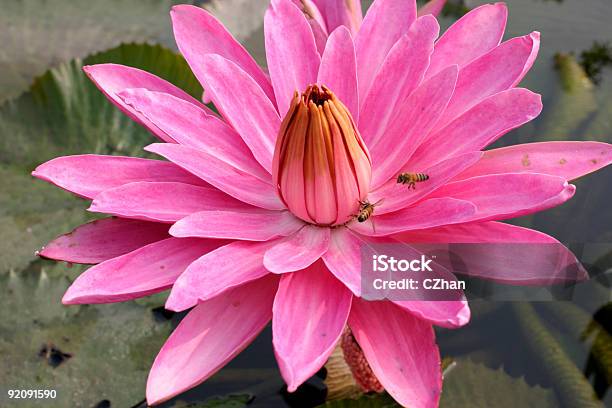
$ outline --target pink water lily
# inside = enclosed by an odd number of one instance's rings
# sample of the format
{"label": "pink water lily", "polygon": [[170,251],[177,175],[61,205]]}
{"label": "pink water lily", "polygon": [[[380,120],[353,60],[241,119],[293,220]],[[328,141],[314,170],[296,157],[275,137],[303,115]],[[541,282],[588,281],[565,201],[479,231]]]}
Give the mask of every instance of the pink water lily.
{"label": "pink water lily", "polygon": [[[554,238],[533,230],[497,222],[551,208],[571,198],[576,188],[568,182],[612,162],[612,146],[594,142],[545,142],[481,151],[507,132],[535,118],[542,109],[539,95],[517,86],[535,60],[540,40],[538,32],[501,42],[508,12],[503,3],[477,7],[450,27],[441,37],[435,16],[445,1],[433,0],[417,13],[415,0],[376,0],[363,18],[358,0],[272,0],[264,19],[268,74],[212,15],[197,7],[175,6],[171,14],[177,45],[220,115],[164,80],[137,69],[110,63],[85,67],[85,72],[114,104],[161,140],[145,148],[168,161],[112,156],[86,155],[61,157],[40,165],[32,174],[92,201],[90,210],[116,216],[88,223],[46,245],[40,256],[95,265],[76,279],[63,298],[65,304],[98,303],[124,301],[171,289],[166,307],[177,312],[192,308],[164,345],[152,366],[146,390],[149,404],[158,404],[206,380],[246,347],[271,320],[274,347],[281,373],[291,392],[322,367],[348,324],[379,383],[403,406],[436,407],[441,389],[440,359],[432,326],[459,327],[469,322],[470,312],[466,301],[367,301],[361,298],[361,246],[379,242],[467,242],[558,243]],[[488,269],[471,268],[477,277],[517,284],[551,282],[550,270],[493,252],[481,262]],[[430,178],[413,190],[396,183],[401,172],[423,172]],[[377,203],[370,218],[360,223],[354,218],[366,202]],[[575,259],[563,246],[558,259]]]}

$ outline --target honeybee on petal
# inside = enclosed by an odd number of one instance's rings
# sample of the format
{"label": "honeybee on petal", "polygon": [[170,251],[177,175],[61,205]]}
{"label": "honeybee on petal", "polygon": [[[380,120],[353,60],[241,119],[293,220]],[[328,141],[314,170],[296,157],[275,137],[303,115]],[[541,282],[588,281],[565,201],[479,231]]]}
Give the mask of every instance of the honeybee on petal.
{"label": "honeybee on petal", "polygon": [[358,214],[356,215],[357,219],[358,222],[362,223],[368,220],[373,213],[375,208],[375,206],[379,205],[382,201],[382,199],[376,202],[377,203],[372,204],[366,200],[362,201],[359,201],[360,206]]}
{"label": "honeybee on petal", "polygon": [[397,180],[397,184],[407,184],[409,188],[416,189],[416,183],[425,181],[429,179],[429,175],[422,173],[411,173],[405,172],[407,173],[402,173],[398,175]]}

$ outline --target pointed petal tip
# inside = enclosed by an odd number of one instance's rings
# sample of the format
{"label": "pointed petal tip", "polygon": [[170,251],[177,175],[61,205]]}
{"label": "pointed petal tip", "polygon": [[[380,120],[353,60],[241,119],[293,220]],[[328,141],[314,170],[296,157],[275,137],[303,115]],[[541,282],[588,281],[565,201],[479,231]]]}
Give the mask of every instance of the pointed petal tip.
{"label": "pointed petal tip", "polygon": [[275,350],[275,357],[282,377],[287,387],[287,392],[291,393],[296,392],[300,385],[302,385],[310,377],[301,379],[296,378],[296,374],[292,368],[290,363],[283,358],[280,353]]}
{"label": "pointed petal tip", "polygon": [[74,289],[72,284],[66,291],[63,296],[61,302],[62,304],[67,306],[71,305],[86,304],[86,302],[82,301],[80,295],[76,293]]}
{"label": "pointed petal tip", "polygon": [[461,327],[467,324],[471,319],[471,310],[467,301],[466,300],[465,305],[457,315],[455,319],[450,319],[449,323],[454,325],[454,327]]}
{"label": "pointed petal tip", "polygon": [[175,312],[179,313],[189,309],[197,305],[198,301],[197,299],[188,298],[185,296],[178,296],[176,291],[172,290],[169,295],[168,299],[166,301],[165,306],[164,304],[165,309]]}
{"label": "pointed petal tip", "polygon": [[288,364],[282,356],[277,350],[276,340],[274,337],[273,340],[274,353],[277,363],[278,367],[282,377],[287,387],[287,391],[291,393],[296,391],[300,384],[296,384],[293,371],[290,364]]}
{"label": "pointed petal tip", "polygon": [[147,406],[154,406],[162,403],[172,398],[181,392],[173,392],[169,390],[166,390],[163,383],[156,384],[154,380],[150,379],[153,378],[149,375],[146,386],[146,398]]}
{"label": "pointed petal tip", "polygon": [[44,247],[43,247],[33,253],[35,254],[35,256],[46,259],[54,259],[50,257],[50,256],[48,248]]}
{"label": "pointed petal tip", "polygon": [[[501,12],[504,17],[504,20],[507,20],[508,12],[508,10],[507,3],[502,1],[503,2],[499,2],[484,4],[472,10],[472,11],[478,8],[493,8],[497,9]],[[505,21],[504,23],[504,28],[505,26]]]}
{"label": "pointed petal tip", "polygon": [[49,181],[48,179],[43,173],[40,168],[41,168],[42,164],[30,173],[34,178],[37,178],[44,181]]}
{"label": "pointed petal tip", "polygon": [[66,156],[60,156],[39,164],[31,173],[32,176],[39,179],[44,180],[42,181],[52,182],[51,178],[47,173],[48,168],[53,165],[52,164],[52,163]]}
{"label": "pointed petal tip", "polygon": [[202,12],[207,13],[207,10],[201,7],[196,6],[191,4],[176,4],[172,6],[171,5],[170,12],[171,17],[173,17],[182,12]]}
{"label": "pointed petal tip", "polygon": [[71,306],[80,304],[80,303],[74,300],[65,298],[62,298],[62,302],[61,300],[62,305],[67,306]]}
{"label": "pointed petal tip", "polygon": [[95,200],[93,200],[90,205],[90,206],[85,209],[86,211],[91,212],[100,212],[99,209],[100,208],[98,204]]}
{"label": "pointed petal tip", "polygon": [[152,143],[142,148],[144,150],[151,153],[157,153],[162,149],[164,148],[165,143]]}
{"label": "pointed petal tip", "polygon": [[183,230],[183,224],[180,222],[183,220],[179,220],[172,225],[169,230],[169,234],[172,236],[177,237],[186,237]]}
{"label": "pointed petal tip", "polygon": [[94,80],[95,74],[96,76],[98,70],[119,65],[120,64],[108,63],[99,63],[101,64],[96,64],[86,65],[82,66],[82,69],[88,77],[92,80]]}

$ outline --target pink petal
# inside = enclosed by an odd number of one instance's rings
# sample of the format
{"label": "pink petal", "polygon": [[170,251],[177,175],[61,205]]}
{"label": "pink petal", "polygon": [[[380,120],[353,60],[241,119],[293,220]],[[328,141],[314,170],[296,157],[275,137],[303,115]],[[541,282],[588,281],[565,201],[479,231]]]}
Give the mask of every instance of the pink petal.
{"label": "pink petal", "polygon": [[138,182],[127,184],[119,187],[107,190],[96,196],[89,209],[91,211],[105,213],[113,215],[150,221],[167,222],[172,223],[193,213],[206,210],[245,210],[252,208],[214,188],[208,187],[202,187],[179,183],[159,183]]}
{"label": "pink petal", "polygon": [[440,117],[453,93],[457,76],[457,68],[453,66],[446,69],[417,88],[405,102],[392,121],[384,136],[375,141],[373,146],[368,145],[372,159],[373,175],[372,188],[376,189],[391,178],[395,178],[405,162]]}
{"label": "pink petal", "polygon": [[82,155],[66,156],[55,158],[38,166],[32,173],[32,175],[85,198],[92,199],[102,191],[120,186],[128,183],[140,181],[163,182],[177,182],[196,185],[207,185],[204,181],[187,172],[174,164],[163,161],[129,157],[86,154]]}
{"label": "pink petal", "polygon": [[274,101],[273,90],[266,75],[247,51],[227,30],[219,20],[200,7],[188,5],[179,5],[172,8],[171,13],[174,35],[179,49],[190,65],[197,78],[204,84],[203,76],[205,68],[200,65],[202,55],[217,54],[235,63],[257,83],[273,103]]}
{"label": "pink petal", "polygon": [[357,90],[356,64],[354,44],[350,33],[346,27],[342,26],[336,29],[329,37],[324,51],[319,69],[317,82],[324,85],[334,92],[351,113],[356,123],[358,122],[359,113],[358,109],[359,105]]}
{"label": "pink petal", "polygon": [[612,145],[598,142],[560,141],[556,142],[546,142],[523,144],[490,150],[485,152],[481,160],[457,176],[456,181],[481,175],[507,173],[539,173],[559,176],[569,181],[598,170],[612,163]]}
{"label": "pink petal", "polygon": [[327,25],[319,9],[312,0],[292,0],[295,5],[300,9],[308,22],[313,33],[319,54],[323,54],[328,37]]}
{"label": "pink petal", "polygon": [[159,404],[206,380],[244,349],[268,323],[271,317],[273,297],[277,287],[278,277],[270,276],[236,288],[224,295],[201,303],[184,318],[165,343],[152,366],[147,383],[147,402],[151,405]]}
{"label": "pink petal", "polygon": [[540,35],[537,31],[526,36],[514,38],[503,43],[486,54],[471,62],[460,71],[454,94],[444,114],[438,123],[435,129],[441,129],[464,112],[468,110],[486,97],[511,88],[519,83],[531,67],[537,55],[540,41]]}
{"label": "pink petal", "polygon": [[145,296],[168,289],[188,265],[205,253],[217,248],[224,241],[196,239],[168,238],[140,248],[119,257],[105,261],[87,270],[76,279],[67,291],[62,300],[63,304],[85,304],[119,302],[125,301]]}
{"label": "pink petal", "polygon": [[241,212],[229,211],[204,211],[195,213],[180,220],[171,227],[170,232],[173,236],[184,237],[225,238],[258,241],[266,241],[279,236],[288,236],[299,230],[305,224],[288,211],[272,211],[255,209],[250,211]]}
{"label": "pink petal", "polygon": [[168,225],[136,220],[117,218],[105,218],[81,225],[69,233],[58,237],[49,243],[39,252],[39,256],[52,259],[84,264],[96,264],[122,255],[144,246],[168,237]]}
{"label": "pink petal", "polygon": [[145,88],[152,91],[157,91],[167,93],[206,109],[200,102],[182,90],[168,82],[154,75],[136,68],[115,64],[100,64],[82,67],[85,73],[106,96],[110,101],[131,118],[138,123],[143,125],[150,131],[162,140],[168,142],[173,142],[172,138],[159,129],[140,114],[130,107],[124,104],[117,94],[122,91],[129,88]]}
{"label": "pink petal", "polygon": [[298,7],[290,1],[282,0],[272,0],[264,18],[265,43],[267,62],[280,116],[284,117],[289,108],[291,99],[296,91],[301,93],[308,85],[316,82],[320,61],[313,33],[305,17]]}
{"label": "pink petal", "polygon": [[359,31],[355,39],[358,77],[359,95],[366,95],[375,77],[378,70],[382,65],[389,51],[398,40],[407,32],[416,18],[416,2],[412,0],[377,0],[370,6]]}
{"label": "pink petal", "polygon": [[522,216],[547,209],[560,204],[572,197],[575,191],[575,186],[569,184],[563,178],[541,174],[516,173],[480,176],[447,184],[431,195],[435,197],[450,197],[461,200],[469,200],[476,206],[477,210],[470,221],[478,220],[482,221],[495,219],[499,220]]}
{"label": "pink petal", "polygon": [[356,34],[360,28],[363,18],[360,0],[313,0],[318,7],[325,19],[327,28],[329,32],[333,31],[338,27],[342,25],[350,29],[352,34]]}
{"label": "pink petal", "polygon": [[403,406],[418,408],[430,408],[438,405],[442,384],[439,351],[435,342],[434,332],[430,324],[406,312],[389,302],[367,302],[354,297],[349,321],[349,325],[374,374],[390,395]]}
{"label": "pink petal", "polygon": [[216,155],[209,154],[203,151],[176,144],[160,144],[148,145],[145,150],[158,154],[162,156],[228,194],[244,202],[258,207],[270,209],[285,209],[284,205],[280,202],[275,189],[270,182],[265,182],[236,168]]}
{"label": "pink petal", "polygon": [[268,242],[255,242],[235,241],[219,248],[201,257],[191,264],[177,280],[174,285],[165,305],[167,309],[175,311],[182,311],[194,306],[200,301],[206,301],[230,289],[262,277],[270,273],[263,267],[263,258],[265,251],[273,244]]}
{"label": "pink petal", "polygon": [[422,143],[408,162],[418,168],[426,167],[452,156],[467,152],[480,150],[492,143],[511,130],[521,126],[538,116],[542,109],[541,96],[523,88],[513,88],[488,97],[454,120],[445,127],[431,134]]}
{"label": "pink petal", "polygon": [[412,244],[421,243],[535,243],[554,243],[558,242],[555,238],[538,231],[501,222],[491,221],[487,221],[443,226],[416,231],[410,231],[395,235],[393,237],[403,242]]}
{"label": "pink petal", "polygon": [[330,234],[330,228],[311,225],[305,225],[301,230],[294,234],[283,239],[277,243],[265,253],[264,260],[264,266],[270,271],[274,273],[281,273],[297,271],[305,268],[309,266],[321,257],[327,250],[329,246]]}
{"label": "pink petal", "polygon": [[216,116],[208,114],[198,107],[167,94],[152,92],[142,89],[130,89],[119,94],[125,103],[134,108],[167,134],[172,136],[177,143],[204,151],[217,157],[239,169],[266,181],[270,179],[270,174],[263,169],[255,159],[250,150],[239,135],[227,124]]}
{"label": "pink petal", "polygon": [[[409,295],[403,293],[397,294],[390,290],[389,297],[398,306],[414,315],[418,318],[429,322],[440,327],[453,328],[461,327],[469,322],[471,313],[466,299],[462,290],[445,291],[443,295],[438,295],[420,285],[417,289],[413,289]],[[436,250],[433,271],[427,273],[427,278],[442,279],[449,282],[458,280],[452,271],[453,265],[438,262]],[[416,259],[424,254],[423,248],[395,241],[390,250],[395,252],[399,258]],[[369,296],[365,293],[364,297]]]}
{"label": "pink petal", "polygon": [[[454,264],[455,271],[475,277],[515,285],[531,285],[538,286],[572,282],[588,278],[588,274],[577,260],[573,253],[554,238],[538,231],[499,222],[479,222],[440,227],[426,230],[403,233],[394,237],[404,242],[433,244],[436,248],[451,243],[470,245],[450,245],[454,259],[445,260],[439,252],[436,261],[446,265]],[[460,256],[461,262],[457,262]]]}
{"label": "pink petal", "polygon": [[424,16],[430,14],[434,16],[438,16],[441,12],[447,0],[430,0],[418,9],[418,17]]}
{"label": "pink petal", "polygon": [[267,171],[271,172],[273,155],[276,137],[280,127],[280,119],[273,104],[253,79],[236,64],[218,55],[202,55],[198,60],[202,70],[201,79],[215,105],[227,121],[238,132],[252,152],[254,157]]}
{"label": "pink petal", "polygon": [[482,157],[483,153],[478,151],[453,156],[430,167],[411,167],[410,160],[401,172],[424,173],[429,176],[429,180],[421,183],[413,190],[402,184],[398,184],[396,179],[391,179],[381,187],[370,194],[368,199],[372,202],[384,201],[384,205],[376,209],[376,214],[379,215],[399,210],[408,206],[416,202],[430,194],[437,189],[444,185],[465,169],[470,167]]}
{"label": "pink petal", "polygon": [[422,81],[425,72],[429,63],[429,59],[434,47],[434,42],[439,33],[439,25],[433,16],[429,15],[417,19],[407,34],[403,35],[391,49],[379,70],[367,95],[361,96],[364,100],[361,106],[359,129],[364,140],[369,147],[371,141],[378,141],[388,127],[390,122],[402,107],[408,97]]}
{"label": "pink petal", "polygon": [[[348,225],[351,230],[367,236],[386,236],[404,231],[435,227],[442,225],[464,222],[469,220],[475,215],[476,207],[472,203],[464,199],[444,198],[434,198],[424,200],[414,205],[395,212],[376,216],[376,212],[368,221],[363,223],[353,222]],[[382,207],[384,202],[379,205]]]}
{"label": "pink petal", "polygon": [[470,321],[471,313],[467,300],[433,300],[429,301],[425,300],[405,300],[401,301],[393,301],[394,304],[411,313],[420,319],[431,323],[437,326],[448,328],[456,328],[464,326]]}
{"label": "pink petal", "polygon": [[273,343],[281,374],[287,384],[289,392],[293,392],[305,381],[317,372],[325,363],[332,352],[346,324],[351,306],[352,294],[338,280],[333,277],[320,261],[303,271],[282,275],[273,306]]}
{"label": "pink petal", "polygon": [[369,237],[357,234],[347,228],[339,227],[332,229],[330,243],[328,250],[322,258],[326,266],[334,276],[344,284],[355,296],[362,297],[362,248],[367,247],[372,248],[371,244],[380,244],[397,243],[393,240],[385,237],[381,238],[377,237]]}
{"label": "pink petal", "polygon": [[[503,2],[493,4],[486,4],[473,9],[452,25],[448,29],[436,44],[435,48],[427,74],[428,78],[434,75],[447,66],[457,64],[461,68],[499,45],[504,33],[508,14],[507,7]],[[428,4],[418,11],[423,10]],[[439,3],[444,4],[444,0]]]}
{"label": "pink petal", "polygon": [[363,238],[346,228],[339,227],[332,229],[328,251],[324,254],[322,258],[325,264],[332,274],[338,279],[357,296],[361,296],[361,247],[364,245]]}
{"label": "pink petal", "polygon": [[366,261],[365,265],[359,267],[363,277],[361,299],[372,301],[388,299],[405,310],[419,318],[441,327],[454,328],[465,325],[470,320],[470,311],[462,289],[448,290],[438,293],[424,288],[422,283],[409,291],[388,289],[383,291],[372,286],[375,278],[387,278],[388,274],[372,270],[369,259],[374,255],[392,257],[399,259],[417,259],[423,256],[430,258],[428,254],[435,253],[431,260],[433,264],[424,277],[415,276],[417,280],[421,278],[442,279],[448,282],[457,282],[457,277],[451,272],[452,265],[438,263],[436,256],[440,248],[436,247],[431,251],[429,246],[421,247],[402,242],[390,237],[383,239],[377,238],[378,243],[369,238],[367,243],[363,237],[358,237],[363,241],[359,243],[357,259]]}

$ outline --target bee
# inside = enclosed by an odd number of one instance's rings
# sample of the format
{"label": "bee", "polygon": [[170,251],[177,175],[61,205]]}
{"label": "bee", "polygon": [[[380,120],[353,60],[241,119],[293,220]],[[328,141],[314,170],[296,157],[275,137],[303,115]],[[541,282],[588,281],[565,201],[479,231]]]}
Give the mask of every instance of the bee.
{"label": "bee", "polygon": [[416,189],[416,183],[425,181],[429,179],[428,175],[424,173],[404,173],[398,174],[397,181],[398,184],[408,184],[408,188]]}
{"label": "bee", "polygon": [[374,211],[375,206],[377,206],[382,200],[382,199],[373,204],[369,203],[367,200],[361,201],[359,201],[360,206],[358,214],[356,216],[358,222],[362,223],[368,220],[373,213]]}

